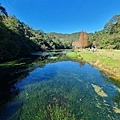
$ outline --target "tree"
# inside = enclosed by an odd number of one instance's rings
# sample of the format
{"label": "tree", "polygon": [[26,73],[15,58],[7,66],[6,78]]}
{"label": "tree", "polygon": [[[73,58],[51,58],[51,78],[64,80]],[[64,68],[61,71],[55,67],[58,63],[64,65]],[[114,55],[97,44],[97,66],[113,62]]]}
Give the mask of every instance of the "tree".
{"label": "tree", "polygon": [[79,41],[81,45],[82,48],[84,48],[88,46],[88,37],[86,32],[81,32],[80,34]]}
{"label": "tree", "polygon": [[120,15],[116,15],[111,18],[113,19],[110,19],[108,23],[105,24],[104,29],[104,30],[108,31],[107,32],[111,30],[112,26],[118,22],[120,18]]}
{"label": "tree", "polygon": [[88,37],[86,32],[81,32],[78,40],[77,40],[72,43],[72,47],[76,49],[79,48],[84,48],[88,46]]}
{"label": "tree", "polygon": [[1,2],[0,5],[0,9],[1,13],[3,13],[7,18],[8,16],[8,15],[5,8],[2,6],[1,7]]}
{"label": "tree", "polygon": [[112,34],[117,33],[115,34],[120,33],[120,18],[119,18],[116,24],[115,24],[111,27],[110,34]]}

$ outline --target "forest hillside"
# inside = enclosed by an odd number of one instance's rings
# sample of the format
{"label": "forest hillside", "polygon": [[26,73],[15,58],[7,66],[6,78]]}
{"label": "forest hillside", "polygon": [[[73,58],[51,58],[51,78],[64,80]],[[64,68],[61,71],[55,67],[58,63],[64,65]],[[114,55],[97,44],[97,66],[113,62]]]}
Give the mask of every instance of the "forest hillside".
{"label": "forest hillside", "polygon": [[[29,53],[39,51],[43,51],[55,49],[68,49],[72,48],[72,42],[79,39],[80,32],[78,32],[70,34],[54,33],[56,32],[47,33],[43,32],[40,28],[40,30],[35,30],[31,27],[23,22],[22,22],[19,20],[14,16],[8,16],[8,15],[4,8],[1,7],[0,10],[1,10],[0,15],[0,62],[3,61],[8,61],[25,55]],[[95,41],[98,48],[103,49],[120,49],[120,15],[116,15],[112,17],[111,20],[106,23],[103,29],[94,33],[87,33],[88,37],[88,41],[89,45],[93,43]]]}

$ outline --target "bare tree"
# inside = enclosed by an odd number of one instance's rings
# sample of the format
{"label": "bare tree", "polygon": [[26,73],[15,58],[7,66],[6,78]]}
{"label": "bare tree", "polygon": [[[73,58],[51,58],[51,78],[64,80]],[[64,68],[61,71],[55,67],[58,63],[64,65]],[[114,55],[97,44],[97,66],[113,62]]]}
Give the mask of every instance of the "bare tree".
{"label": "bare tree", "polygon": [[80,34],[80,35],[79,39],[73,42],[72,45],[73,49],[75,49],[84,48],[88,46],[88,38],[87,33],[82,31]]}
{"label": "bare tree", "polygon": [[84,32],[84,47],[88,47],[89,43],[88,42],[88,36],[86,32]]}

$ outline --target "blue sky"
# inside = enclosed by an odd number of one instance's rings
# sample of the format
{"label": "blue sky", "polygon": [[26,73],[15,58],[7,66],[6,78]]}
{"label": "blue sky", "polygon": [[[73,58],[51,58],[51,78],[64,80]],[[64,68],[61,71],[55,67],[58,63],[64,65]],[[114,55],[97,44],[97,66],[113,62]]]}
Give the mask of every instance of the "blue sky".
{"label": "blue sky", "polygon": [[120,14],[120,0],[0,0],[0,1],[10,15],[15,15],[20,21],[25,23],[30,26],[34,29],[41,29],[45,32],[69,33],[79,32],[83,30],[87,32],[93,32],[97,31],[102,30],[105,24],[115,15]]}

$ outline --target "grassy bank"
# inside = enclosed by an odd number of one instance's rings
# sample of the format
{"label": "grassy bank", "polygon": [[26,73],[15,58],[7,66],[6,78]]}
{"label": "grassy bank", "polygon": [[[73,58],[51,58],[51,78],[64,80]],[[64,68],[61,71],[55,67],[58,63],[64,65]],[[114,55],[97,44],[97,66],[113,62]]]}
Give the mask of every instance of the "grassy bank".
{"label": "grassy bank", "polygon": [[79,51],[80,52],[76,51],[75,51],[67,54],[67,56],[73,59],[80,60],[87,62],[94,66],[95,66],[101,70],[102,71],[103,71],[108,74],[112,77],[118,80],[120,80],[120,66],[119,68],[120,64],[120,50],[99,50],[96,52],[89,51],[83,50]]}

